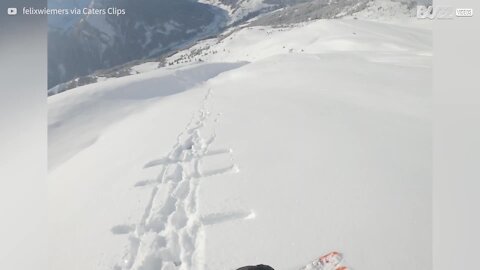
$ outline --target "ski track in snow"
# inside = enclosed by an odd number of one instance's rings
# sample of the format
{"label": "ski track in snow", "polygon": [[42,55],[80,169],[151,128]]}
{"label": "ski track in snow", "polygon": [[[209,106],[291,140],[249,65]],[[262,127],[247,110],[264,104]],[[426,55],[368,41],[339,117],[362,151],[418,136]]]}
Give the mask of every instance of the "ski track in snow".
{"label": "ski track in snow", "polygon": [[[115,234],[129,234],[129,246],[121,263],[114,265],[113,270],[133,270],[203,269],[205,264],[204,257],[204,227],[234,220],[255,218],[255,214],[251,211],[234,211],[223,213],[214,213],[201,216],[199,212],[199,189],[201,181],[210,176],[238,173],[239,169],[234,161],[231,149],[210,149],[216,138],[215,127],[221,114],[217,114],[214,118],[209,110],[212,91],[209,89],[203,100],[203,107],[194,114],[184,131],[178,135],[176,144],[166,157],[148,162],[143,168],[160,167],[160,173],[155,180],[137,182],[136,187],[152,186],[150,199],[138,224],[130,225],[119,225],[112,227],[111,232]],[[206,166],[202,163],[205,159],[213,156],[223,157],[228,165]]]}

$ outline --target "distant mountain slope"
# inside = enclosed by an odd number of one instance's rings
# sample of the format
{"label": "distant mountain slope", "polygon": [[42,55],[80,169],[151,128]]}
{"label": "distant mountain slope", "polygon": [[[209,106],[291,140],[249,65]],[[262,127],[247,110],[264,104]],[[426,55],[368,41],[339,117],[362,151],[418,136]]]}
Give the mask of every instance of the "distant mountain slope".
{"label": "distant mountain slope", "polygon": [[[48,16],[48,23],[49,27],[53,28],[62,29],[67,29],[71,27],[81,19],[83,15],[75,15],[71,14],[68,16]],[[48,0],[48,7],[50,8],[63,9],[84,8],[89,6],[92,2],[92,0]]]}
{"label": "distant mountain slope", "polygon": [[235,31],[247,25],[277,26],[294,24],[312,20],[351,17],[366,19],[382,19],[402,18],[414,16],[417,3],[431,3],[431,0],[198,0],[198,2],[189,0],[141,0],[137,1],[121,0],[70,0],[66,1],[52,0],[48,4],[59,7],[108,6],[124,7],[129,11],[128,16],[100,16],[78,17],[73,16],[66,18],[50,17],[49,48],[49,95],[54,94],[83,85],[95,82],[104,77],[118,77],[132,74],[131,66],[144,61],[157,62],[158,66],[162,66],[164,58],[179,48],[192,45],[201,38],[226,34],[219,31],[224,25],[229,25],[226,32]]}
{"label": "distant mountain slope", "polygon": [[226,21],[225,11],[212,6],[188,0],[139,0],[135,1],[123,0],[85,0],[79,1],[71,0],[66,2],[52,1],[49,6],[66,7],[111,7],[124,8],[128,13],[123,16],[101,15],[87,16],[52,16],[49,20],[49,46],[48,51],[49,59],[49,87],[76,77],[90,74],[99,69],[109,68],[133,60],[156,56],[173,48],[209,35],[215,34]]}
{"label": "distant mountain slope", "polygon": [[[268,13],[257,20],[257,24],[261,24],[265,25],[287,23],[296,23],[304,21],[317,19],[342,17],[360,11],[369,7],[388,7],[401,10],[403,15],[405,9],[411,15],[417,4],[422,4],[431,3],[431,0],[200,0],[203,2],[218,6],[229,11],[230,17],[230,22],[234,23],[248,19],[263,13]],[[375,10],[382,15],[385,11],[380,8]],[[268,14],[271,10],[276,12]]]}
{"label": "distant mountain slope", "polygon": [[[337,0],[314,0],[310,1],[294,0],[283,0],[278,2],[286,3],[284,7],[273,12],[261,16],[251,24],[256,25],[272,25],[289,24],[302,22],[319,19],[333,19],[357,14],[363,18],[369,19],[413,17],[415,13],[418,1],[424,2],[429,0]],[[264,0],[271,2],[277,2],[277,0]]]}

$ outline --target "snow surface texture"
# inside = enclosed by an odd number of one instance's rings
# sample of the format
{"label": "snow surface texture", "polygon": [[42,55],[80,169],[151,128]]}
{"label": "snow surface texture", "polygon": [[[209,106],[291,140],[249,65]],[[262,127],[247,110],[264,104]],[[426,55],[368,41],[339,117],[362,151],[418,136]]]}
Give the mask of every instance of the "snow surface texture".
{"label": "snow surface texture", "polygon": [[98,82],[49,97],[49,198],[50,270],[119,269],[149,270],[156,269],[235,269],[243,265],[268,264],[277,269],[299,269],[320,255],[336,249],[344,253],[346,264],[355,269],[383,270],[430,269],[431,137],[430,105],[431,95],[431,30],[415,21],[381,22],[345,19],[310,22],[287,28],[252,27],[233,32],[218,39],[207,40],[170,58],[171,66],[150,71],[144,66],[140,74]]}
{"label": "snow surface texture", "polygon": [[[200,265],[204,264],[202,251],[204,242],[204,225],[210,225],[232,219],[250,218],[254,213],[246,212],[232,212],[202,216],[198,215],[199,201],[199,187],[201,180],[213,176],[239,172],[234,162],[231,149],[209,149],[214,142],[216,137],[215,130],[210,126],[215,124],[219,118],[213,118],[207,107],[211,92],[207,92],[202,109],[196,113],[184,131],[177,137],[177,142],[169,154],[165,157],[145,164],[145,168],[161,166],[161,171],[157,178],[149,182],[141,181],[136,186],[152,185],[151,198],[139,223],[132,226],[119,225],[111,229],[113,233],[122,234],[127,233],[129,228],[135,232],[130,235],[131,246],[121,264],[114,267],[114,269],[195,269]],[[227,165],[216,168],[205,168],[205,161],[214,156],[219,156],[226,160]]]}

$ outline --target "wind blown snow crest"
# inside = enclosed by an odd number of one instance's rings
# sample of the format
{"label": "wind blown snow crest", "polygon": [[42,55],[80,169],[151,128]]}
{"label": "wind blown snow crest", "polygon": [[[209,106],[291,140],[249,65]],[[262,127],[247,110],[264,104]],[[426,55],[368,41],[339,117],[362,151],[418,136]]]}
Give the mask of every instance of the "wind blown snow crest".
{"label": "wind blown snow crest", "polygon": [[[211,149],[216,137],[215,126],[221,114],[213,116],[208,109],[212,92],[209,89],[203,101],[203,106],[192,118],[185,129],[177,138],[177,142],[166,157],[148,162],[143,168],[160,167],[160,172],[155,180],[138,182],[137,187],[148,185],[153,186],[150,199],[139,223],[131,226],[125,225],[117,225],[112,228],[112,233],[117,234],[129,233],[130,246],[123,259],[122,263],[116,265],[113,269],[141,269],[145,270],[162,269],[203,269],[204,263],[204,226],[211,225],[235,219],[247,219],[253,217],[253,212],[241,211],[226,213],[216,213],[200,217],[199,210],[199,190],[201,182],[210,176],[227,174],[240,172],[233,158],[232,150],[227,148]],[[209,167],[204,165],[204,160],[213,156],[220,156],[230,165]]]}

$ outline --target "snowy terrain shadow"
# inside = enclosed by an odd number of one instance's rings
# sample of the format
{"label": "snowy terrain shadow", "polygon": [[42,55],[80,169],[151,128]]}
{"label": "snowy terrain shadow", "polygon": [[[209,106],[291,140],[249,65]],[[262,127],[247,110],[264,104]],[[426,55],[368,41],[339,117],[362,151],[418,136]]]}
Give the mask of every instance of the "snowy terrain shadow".
{"label": "snowy terrain shadow", "polygon": [[243,219],[251,219],[255,218],[255,214],[254,212],[250,210],[251,211],[236,211],[224,213],[215,213],[203,216],[201,219],[202,224],[205,225],[213,225],[222,223],[234,220]]}
{"label": "snowy terrain shadow", "polygon": [[[239,62],[235,63],[213,63],[194,65],[191,67],[177,70],[167,76],[163,76],[161,77],[155,76],[125,84],[121,87],[116,89],[115,91],[105,92],[103,97],[110,99],[131,99],[135,100],[162,97],[179,93],[187,90],[202,82],[206,81],[218,75],[223,72],[231,70],[245,65],[248,62]],[[149,73],[145,73],[145,76],[148,77]]]}
{"label": "snowy terrain shadow", "polygon": [[[192,67],[178,69],[174,71],[164,70],[154,71],[134,76],[125,77],[85,86],[55,96],[49,104],[48,149],[49,170],[53,169],[78,153],[96,142],[99,135],[104,130],[116,122],[121,120],[134,111],[145,108],[147,104],[137,101],[142,100],[146,102],[188,90],[224,72],[243,66],[247,62],[237,63],[213,63],[196,65]],[[62,119],[70,119],[63,122]]]}

